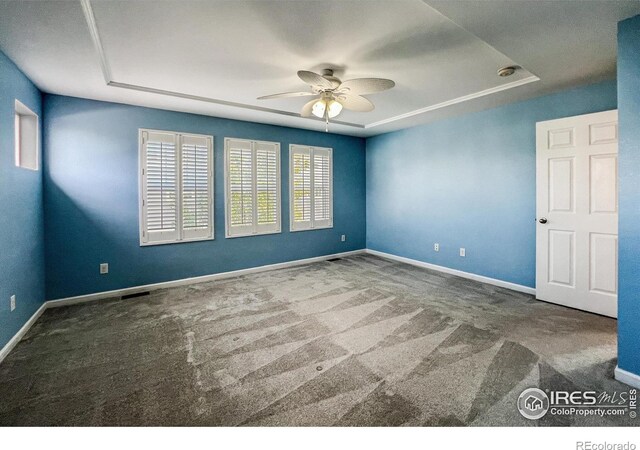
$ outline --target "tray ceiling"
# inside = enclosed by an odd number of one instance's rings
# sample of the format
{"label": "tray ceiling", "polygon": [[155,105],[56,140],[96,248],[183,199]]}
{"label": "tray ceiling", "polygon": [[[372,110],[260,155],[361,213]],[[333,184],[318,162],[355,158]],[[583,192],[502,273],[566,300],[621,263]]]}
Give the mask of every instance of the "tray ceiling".
{"label": "tray ceiling", "polygon": [[[417,1],[356,1],[241,1],[193,2],[188,1],[134,2],[122,1],[0,2],[0,47],[46,92],[311,129],[324,129],[320,120],[299,117],[300,108],[309,99],[299,98],[259,101],[257,97],[278,92],[306,90],[295,71],[332,68],[339,78],[379,77],[393,79],[397,86],[389,91],[368,96],[377,106],[371,113],[343,112],[329,130],[363,137],[523,99],[561,88],[615,76],[615,33],[617,20],[640,12],[640,2],[578,2]],[[521,66],[514,76],[499,78],[495,71],[507,65]],[[558,64],[569,65],[562,71]]]}

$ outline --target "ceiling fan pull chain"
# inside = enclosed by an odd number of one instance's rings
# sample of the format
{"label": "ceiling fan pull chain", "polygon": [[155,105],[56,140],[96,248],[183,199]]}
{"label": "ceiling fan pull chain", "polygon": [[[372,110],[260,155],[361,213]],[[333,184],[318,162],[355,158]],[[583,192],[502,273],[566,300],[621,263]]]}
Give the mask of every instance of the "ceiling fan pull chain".
{"label": "ceiling fan pull chain", "polygon": [[325,121],[326,119],[325,128],[325,132],[328,132],[329,117],[328,114],[328,108],[326,108],[325,113]]}

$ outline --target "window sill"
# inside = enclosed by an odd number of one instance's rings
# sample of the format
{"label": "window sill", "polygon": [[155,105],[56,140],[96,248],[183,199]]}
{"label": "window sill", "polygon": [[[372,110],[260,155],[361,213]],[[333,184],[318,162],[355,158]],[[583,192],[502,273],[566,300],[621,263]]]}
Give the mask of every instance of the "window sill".
{"label": "window sill", "polygon": [[291,226],[289,231],[292,232],[297,232],[312,231],[319,230],[330,229],[334,228],[333,225],[328,226],[316,227],[311,228],[297,229],[293,229]]}
{"label": "window sill", "polygon": [[225,234],[225,238],[228,239],[238,238],[249,237],[267,235],[276,234],[280,234],[282,233],[281,229],[276,231],[261,232],[253,233],[247,233],[243,234],[231,235]]}
{"label": "window sill", "polygon": [[169,241],[151,242],[140,242],[140,247],[148,247],[162,245],[177,244],[197,242],[204,241],[211,241],[216,239],[212,236],[213,237],[202,238],[198,238],[178,240]]}

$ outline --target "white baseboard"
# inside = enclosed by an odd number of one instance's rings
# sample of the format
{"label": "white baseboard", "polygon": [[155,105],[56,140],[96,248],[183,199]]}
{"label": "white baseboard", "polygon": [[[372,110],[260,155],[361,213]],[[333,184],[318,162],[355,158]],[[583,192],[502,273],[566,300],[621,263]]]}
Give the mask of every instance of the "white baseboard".
{"label": "white baseboard", "polygon": [[170,281],[132,287],[65,298],[46,301],[47,308],[64,306],[104,299],[134,294],[142,292],[212,281],[227,278],[231,278],[249,274],[280,269],[287,268],[344,257],[365,253],[364,249],[309,258],[238,270]]}
{"label": "white baseboard", "polygon": [[0,351],[0,363],[23,337],[35,322],[46,309],[51,308],[77,304],[154,290],[212,281],[227,278],[231,278],[249,274],[298,266],[343,257],[366,253],[393,260],[462,277],[530,294],[535,294],[535,289],[503,281],[448,268],[373,250],[358,250],[303,259],[208,275],[138,286],[77,296],[46,301],[23,326],[16,334]]}
{"label": "white baseboard", "polygon": [[617,365],[614,372],[615,379],[619,381],[635,388],[640,388],[640,376],[619,368]]}
{"label": "white baseboard", "polygon": [[220,279],[236,277],[249,274],[292,267],[365,253],[365,249],[357,250],[286,262],[208,275],[138,286],[78,296],[46,301],[39,308],[14,336],[0,351],[0,364],[4,359],[24,336],[40,316],[46,309],[88,302],[138,293],[148,291],[211,281]]}
{"label": "white baseboard", "polygon": [[42,314],[47,307],[45,302],[36,311],[19,330],[0,351],[0,364],[5,358],[22,339],[37,320]]}
{"label": "white baseboard", "polygon": [[493,285],[528,294],[535,295],[536,291],[534,288],[483,276],[433,264],[395,255],[374,250],[367,249],[366,253],[381,257],[387,259],[405,263],[412,265],[437,271]]}

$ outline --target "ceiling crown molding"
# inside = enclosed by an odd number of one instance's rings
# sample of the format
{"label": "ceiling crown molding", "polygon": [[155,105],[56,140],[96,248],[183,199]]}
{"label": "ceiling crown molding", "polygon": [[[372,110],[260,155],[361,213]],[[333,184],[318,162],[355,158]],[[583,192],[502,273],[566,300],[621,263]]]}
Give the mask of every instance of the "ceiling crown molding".
{"label": "ceiling crown molding", "polygon": [[366,130],[367,129],[386,124],[411,117],[440,109],[450,106],[486,96],[534,82],[539,81],[539,77],[534,75],[509,83],[484,90],[436,104],[378,121],[365,125]]}
{"label": "ceiling crown molding", "polygon": [[[248,110],[256,111],[309,120],[324,121],[314,117],[303,117],[298,113],[282,110],[229,101],[180,92],[115,81],[112,76],[111,70],[100,36],[90,0],[80,0],[92,41],[98,56],[100,65],[106,85],[112,87],[180,98]],[[539,81],[539,77],[533,75],[526,78],[432,105],[364,125],[348,122],[332,120],[333,124],[359,129],[369,129],[433,111],[514,88],[534,82]]]}
{"label": "ceiling crown molding", "polygon": [[[100,36],[90,0],[80,0],[84,14],[89,30],[94,47],[99,57],[99,61],[106,85],[112,87],[132,90],[180,98],[238,108],[281,115],[291,117],[296,117],[310,120],[321,121],[321,119],[313,118],[303,118],[300,114],[287,111],[234,102],[202,96],[139,85],[114,81],[112,74]],[[360,129],[365,129],[364,125],[341,121],[332,120],[331,123]]]}
{"label": "ceiling crown molding", "polygon": [[112,80],[111,71],[107,60],[105,54],[98,30],[90,0],[81,0],[81,4],[95,49],[98,54],[101,68],[106,84],[109,85]]}

